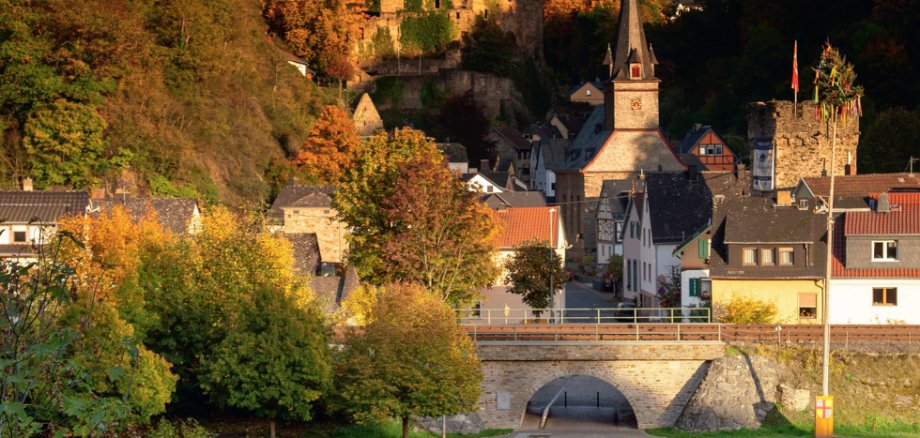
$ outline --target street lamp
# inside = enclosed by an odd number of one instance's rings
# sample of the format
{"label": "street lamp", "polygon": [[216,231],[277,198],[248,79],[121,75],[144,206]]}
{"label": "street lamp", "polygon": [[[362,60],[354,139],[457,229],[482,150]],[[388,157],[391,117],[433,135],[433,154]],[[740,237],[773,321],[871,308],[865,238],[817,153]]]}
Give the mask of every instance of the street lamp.
{"label": "street lamp", "polygon": [[553,287],[554,259],[553,236],[554,229],[553,224],[553,215],[557,210],[554,208],[549,208],[549,234],[548,238],[549,256],[549,284],[550,306],[550,315],[552,315],[554,308],[554,292]]}

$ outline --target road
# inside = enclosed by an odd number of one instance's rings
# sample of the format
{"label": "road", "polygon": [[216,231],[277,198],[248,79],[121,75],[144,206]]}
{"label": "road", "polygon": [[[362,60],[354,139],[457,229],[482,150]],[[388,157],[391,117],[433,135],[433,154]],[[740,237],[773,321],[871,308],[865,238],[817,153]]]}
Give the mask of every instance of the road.
{"label": "road", "polygon": [[[570,281],[565,285],[566,290],[565,307],[568,309],[586,309],[611,308],[616,306],[616,301],[612,292],[600,292],[595,290],[588,284],[582,283],[575,281]],[[590,310],[567,310],[565,314],[566,322],[579,323],[592,323],[596,322],[597,312]],[[612,311],[605,311],[601,313],[602,319],[609,318],[614,316]]]}

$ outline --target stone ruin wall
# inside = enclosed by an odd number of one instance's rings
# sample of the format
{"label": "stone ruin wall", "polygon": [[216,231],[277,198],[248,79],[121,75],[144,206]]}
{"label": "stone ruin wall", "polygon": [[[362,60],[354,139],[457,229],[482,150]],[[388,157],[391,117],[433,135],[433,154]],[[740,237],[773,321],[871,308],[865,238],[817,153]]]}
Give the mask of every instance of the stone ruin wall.
{"label": "stone ruin wall", "polygon": [[[817,177],[830,168],[824,164],[830,162],[831,150],[832,125],[816,117],[815,106],[812,102],[799,103],[794,115],[794,104],[789,101],[752,102],[748,108],[748,142],[752,155],[756,138],[773,137],[775,152],[775,188],[795,187],[800,177]],[[859,137],[859,119],[850,118],[845,125],[842,120],[838,123],[837,134],[836,163],[834,167],[835,175],[845,175],[848,151],[851,156],[853,173],[857,168],[856,154]]]}

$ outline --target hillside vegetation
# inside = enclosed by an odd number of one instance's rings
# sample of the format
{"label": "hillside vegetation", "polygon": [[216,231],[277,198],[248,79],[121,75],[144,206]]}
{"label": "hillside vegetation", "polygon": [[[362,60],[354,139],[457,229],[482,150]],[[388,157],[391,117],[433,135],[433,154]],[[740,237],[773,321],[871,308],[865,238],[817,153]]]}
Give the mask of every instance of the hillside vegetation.
{"label": "hillside vegetation", "polygon": [[13,188],[22,177],[33,176],[37,187],[63,186],[77,188],[129,186],[157,195],[198,196],[207,200],[256,206],[265,200],[292,156],[298,151],[323,100],[322,92],[287,63],[286,54],[269,37],[258,0],[0,0],[0,125],[3,131],[0,159],[0,188]]}

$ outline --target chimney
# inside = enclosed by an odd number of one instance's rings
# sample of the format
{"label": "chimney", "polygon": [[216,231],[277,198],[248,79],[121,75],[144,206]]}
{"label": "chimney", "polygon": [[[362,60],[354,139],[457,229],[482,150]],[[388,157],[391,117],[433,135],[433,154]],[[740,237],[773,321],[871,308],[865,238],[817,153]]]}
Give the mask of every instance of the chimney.
{"label": "chimney", "polygon": [[784,207],[790,207],[792,204],[791,195],[791,191],[785,190],[781,191],[776,191],[776,200],[777,206]]}
{"label": "chimney", "polygon": [[877,212],[882,213],[886,213],[890,212],[890,206],[888,192],[884,192],[879,195],[878,201]]}
{"label": "chimney", "polygon": [[480,171],[489,170],[490,170],[490,166],[489,164],[490,160],[488,159],[481,159],[480,162]]}
{"label": "chimney", "polygon": [[856,171],[855,167],[852,162],[852,152],[848,150],[847,155],[847,161],[845,167],[845,175],[850,176],[856,175]]}
{"label": "chimney", "polygon": [[93,188],[90,194],[91,199],[95,199],[96,200],[105,198],[105,189],[103,188]]}
{"label": "chimney", "polygon": [[31,178],[27,177],[22,179],[22,190],[25,191],[33,191],[33,181]]}
{"label": "chimney", "polygon": [[699,173],[698,169],[696,164],[689,164],[688,167],[687,176],[688,174],[688,179],[692,181],[698,181]]}

